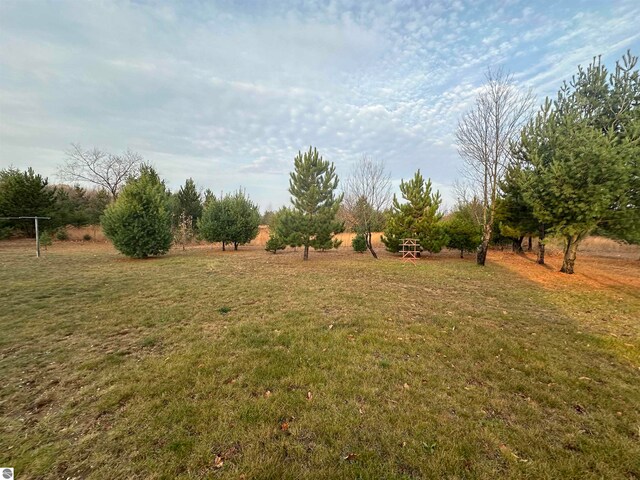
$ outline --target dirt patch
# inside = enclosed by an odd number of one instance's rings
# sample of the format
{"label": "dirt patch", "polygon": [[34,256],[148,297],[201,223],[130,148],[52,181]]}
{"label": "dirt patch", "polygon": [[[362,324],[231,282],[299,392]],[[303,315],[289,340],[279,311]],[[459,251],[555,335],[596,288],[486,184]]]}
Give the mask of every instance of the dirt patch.
{"label": "dirt patch", "polygon": [[581,252],[576,261],[576,273],[572,275],[563,274],[559,271],[562,264],[562,254],[546,255],[546,265],[537,265],[535,253],[518,254],[496,251],[490,251],[487,262],[493,261],[544,287],[550,289],[576,287],[595,288],[599,289],[620,288],[636,289],[640,293],[640,261],[592,254]]}

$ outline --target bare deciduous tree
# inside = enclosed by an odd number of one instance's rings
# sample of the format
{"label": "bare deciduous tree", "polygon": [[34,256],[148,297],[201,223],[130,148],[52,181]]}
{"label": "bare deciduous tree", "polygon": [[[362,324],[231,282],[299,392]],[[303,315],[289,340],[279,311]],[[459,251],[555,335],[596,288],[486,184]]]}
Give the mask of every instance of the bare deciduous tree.
{"label": "bare deciduous tree", "polygon": [[482,203],[480,199],[481,195],[477,190],[477,186],[465,179],[463,180],[455,179],[452,186],[456,197],[456,201],[455,210],[468,209],[472,220],[478,225],[482,225],[483,217],[483,210]]}
{"label": "bare deciduous tree", "polygon": [[486,83],[476,99],[474,107],[461,118],[456,133],[458,152],[465,162],[465,173],[468,178],[477,188],[481,195],[483,209],[482,216],[483,231],[482,242],[477,251],[477,262],[480,266],[485,264],[488,247],[492,234],[499,183],[511,158],[511,142],[515,140],[530,117],[535,100],[531,91],[523,91],[514,84],[513,77],[500,70],[493,71],[489,69],[486,75]]}
{"label": "bare deciduous tree", "polygon": [[78,181],[87,182],[98,186],[107,189],[115,200],[121,187],[130,176],[136,176],[143,161],[142,156],[129,150],[120,155],[115,155],[104,152],[97,149],[85,150],[78,144],[72,144],[72,148],[65,153],[67,157],[64,164],[58,169],[58,176],[63,179],[74,182]]}
{"label": "bare deciduous tree", "polygon": [[362,233],[365,237],[367,247],[374,258],[378,258],[372,244],[372,232],[382,228],[384,210],[389,207],[391,196],[391,182],[390,175],[386,170],[384,164],[381,160],[373,160],[364,155],[354,166],[346,182],[344,205],[347,212],[358,233]]}

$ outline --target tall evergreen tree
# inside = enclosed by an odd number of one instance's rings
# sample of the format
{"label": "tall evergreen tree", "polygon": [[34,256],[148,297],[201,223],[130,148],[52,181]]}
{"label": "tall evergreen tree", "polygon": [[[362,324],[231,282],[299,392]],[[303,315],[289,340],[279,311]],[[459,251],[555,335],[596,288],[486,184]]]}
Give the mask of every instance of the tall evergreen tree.
{"label": "tall evergreen tree", "polygon": [[565,250],[561,272],[573,273],[578,246],[583,239],[598,226],[623,234],[627,232],[633,234],[640,220],[638,161],[640,154],[640,75],[636,67],[638,58],[628,53],[617,65],[614,72],[609,73],[598,57],[584,70],[581,66],[570,83],[563,85],[554,102],[547,100],[535,120],[528,125],[521,137],[520,153],[531,172],[528,176],[525,198],[532,204],[535,216],[548,227],[551,232],[565,238]]}
{"label": "tall evergreen tree", "polygon": [[343,197],[334,195],[338,185],[338,180],[333,163],[324,160],[315,148],[310,147],[303,155],[300,151],[294,160],[294,171],[290,173],[289,190],[292,196],[291,200],[295,214],[295,230],[300,236],[304,248],[303,259],[308,260],[309,246],[321,249],[336,247],[336,245],[332,238],[334,234],[343,231],[343,224],[335,219]]}
{"label": "tall evergreen tree", "polygon": [[120,252],[130,257],[139,258],[164,254],[170,249],[173,240],[172,229],[172,217],[169,200],[169,194],[164,183],[153,168],[147,165],[142,165],[139,177],[129,179],[114,203],[106,209],[101,222],[105,234]]}
{"label": "tall evergreen tree", "polygon": [[197,221],[201,217],[203,209],[202,202],[202,196],[198,191],[195,183],[193,179],[189,177],[176,194],[176,218],[180,218],[181,215],[184,214],[191,217],[193,225],[197,225]]}
{"label": "tall evergreen tree", "polygon": [[443,215],[438,211],[442,201],[439,192],[432,193],[432,186],[430,178],[425,181],[419,169],[411,180],[406,181],[402,180],[400,186],[400,190],[405,203],[400,203],[395,193],[392,202],[392,212],[387,222],[387,226],[382,240],[389,252],[398,252],[403,238],[417,238],[422,248],[430,252],[436,253],[440,251],[447,241],[446,235],[440,222]]}
{"label": "tall evergreen tree", "polygon": [[211,190],[211,189],[208,188],[204,191],[202,205],[203,203],[203,210],[207,206],[210,201],[215,200],[215,196]]}
{"label": "tall evergreen tree", "polygon": [[201,237],[209,242],[221,242],[223,251],[227,250],[225,245],[231,242],[232,231],[234,222],[232,208],[232,201],[230,196],[228,195],[219,199],[212,195],[207,200],[202,215],[197,224],[198,231]]}
{"label": "tall evergreen tree", "polygon": [[[49,186],[48,179],[43,177],[30,168],[23,172],[13,168],[0,170],[0,217],[34,216],[51,216],[55,203],[56,189]],[[4,222],[0,220],[0,226],[12,226],[33,237],[35,233],[32,221],[20,223],[13,222]]]}
{"label": "tall evergreen tree", "polygon": [[260,218],[259,207],[249,199],[244,190],[239,190],[231,196],[232,200],[232,215],[234,219],[233,230],[231,234],[231,241],[234,246],[234,250],[238,250],[238,245],[245,244],[256,238],[259,232]]}

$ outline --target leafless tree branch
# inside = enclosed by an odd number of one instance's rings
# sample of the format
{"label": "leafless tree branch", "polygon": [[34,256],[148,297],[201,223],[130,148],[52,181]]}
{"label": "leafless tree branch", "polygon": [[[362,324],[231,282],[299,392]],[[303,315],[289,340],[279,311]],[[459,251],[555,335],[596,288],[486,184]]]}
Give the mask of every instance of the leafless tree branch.
{"label": "leafless tree branch", "polygon": [[75,182],[80,181],[90,183],[106,189],[110,192],[115,201],[119,191],[128,178],[137,174],[143,161],[142,156],[129,150],[120,155],[113,155],[94,148],[90,150],[85,150],[78,144],[72,144],[71,149],[66,152],[66,159],[63,165],[58,169],[58,176],[62,179]]}
{"label": "leafless tree branch", "polygon": [[380,160],[374,160],[364,155],[355,165],[345,183],[344,207],[347,214],[352,222],[364,233],[368,248],[374,257],[378,258],[372,246],[371,235],[373,230],[379,223],[385,209],[389,207],[391,199],[391,181],[390,174],[386,171],[384,162]]}
{"label": "leafless tree branch", "polygon": [[512,76],[501,71],[489,69],[486,74],[486,84],[476,99],[475,106],[461,118],[458,124],[456,135],[458,151],[465,163],[464,175],[473,186],[472,188],[480,193],[483,207],[483,241],[478,253],[478,263],[484,265],[487,250],[495,215],[495,204],[500,182],[511,159],[511,144],[517,137],[524,124],[529,120],[536,99],[530,90],[524,91],[515,86]]}

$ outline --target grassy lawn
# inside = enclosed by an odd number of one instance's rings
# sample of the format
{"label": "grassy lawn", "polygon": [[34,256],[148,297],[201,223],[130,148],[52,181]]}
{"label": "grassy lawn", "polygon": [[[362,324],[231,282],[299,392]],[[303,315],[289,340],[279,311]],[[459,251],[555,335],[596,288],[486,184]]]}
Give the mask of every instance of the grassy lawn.
{"label": "grassy lawn", "polygon": [[[414,267],[385,254],[379,261],[349,252],[311,253],[310,262],[302,263],[300,252],[271,255],[256,247],[225,253],[208,249],[178,250],[163,258],[130,262],[106,246],[53,246],[40,261],[32,257],[31,246],[0,246],[0,465],[16,467],[17,478],[245,478],[640,478],[640,289],[615,279],[603,286],[578,275],[568,278],[530,262],[491,252],[486,269],[453,257],[423,259]],[[544,282],[526,275],[527,268],[544,277]],[[637,267],[626,270],[624,276],[640,277]]]}

